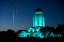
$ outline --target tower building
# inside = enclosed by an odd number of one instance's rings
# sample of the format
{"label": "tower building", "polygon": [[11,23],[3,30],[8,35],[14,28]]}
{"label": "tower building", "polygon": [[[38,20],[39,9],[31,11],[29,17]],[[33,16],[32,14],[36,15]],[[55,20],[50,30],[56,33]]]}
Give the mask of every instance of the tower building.
{"label": "tower building", "polygon": [[53,32],[49,32],[49,30],[45,31],[45,33],[43,32],[41,32],[41,28],[45,27],[45,22],[44,15],[41,9],[39,8],[38,8],[35,13],[33,19],[33,27],[30,28],[25,31],[21,31],[18,35],[18,37],[23,38],[27,38],[36,37],[37,38],[38,37],[43,38],[47,38],[52,37],[53,38],[57,36],[60,37],[60,34],[54,34]]}
{"label": "tower building", "polygon": [[45,27],[45,24],[44,15],[41,9],[39,8],[38,7],[34,15],[33,20],[33,27],[39,27],[37,26],[44,27]]}
{"label": "tower building", "polygon": [[[41,27],[45,27],[44,15],[42,11],[40,8],[37,8],[33,18],[33,27],[29,28],[27,31],[21,31],[21,33],[18,36],[22,38],[22,37],[28,37],[27,35],[29,35],[30,38],[31,36],[36,37],[37,34],[37,37],[44,38],[44,35],[43,36],[40,30],[41,29]],[[34,27],[34,28],[33,28]]]}

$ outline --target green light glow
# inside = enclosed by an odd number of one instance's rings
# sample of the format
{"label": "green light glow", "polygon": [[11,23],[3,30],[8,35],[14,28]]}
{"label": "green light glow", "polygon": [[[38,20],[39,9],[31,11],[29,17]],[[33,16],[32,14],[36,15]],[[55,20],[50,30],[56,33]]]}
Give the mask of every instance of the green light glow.
{"label": "green light glow", "polygon": [[40,11],[38,11],[34,14],[42,14],[42,12]]}
{"label": "green light glow", "polygon": [[[33,19],[33,27],[35,28],[30,28],[26,31],[20,31],[22,32],[18,34],[18,37],[22,38],[26,37],[24,38],[30,37],[28,38],[35,37],[37,38],[38,37],[42,38],[47,38],[52,37],[52,38],[56,37],[60,37],[60,34],[54,34],[52,31],[51,33],[48,31],[45,32],[47,33],[44,33],[40,31],[41,27],[43,27],[41,28],[45,27],[45,21],[44,16],[42,11],[36,11],[34,16]],[[39,10],[40,10],[40,9],[39,8]],[[36,31],[36,32],[35,33],[35,31]],[[44,37],[44,36],[45,36],[46,37]]]}
{"label": "green light glow", "polygon": [[42,11],[36,11],[34,16],[33,19],[33,27],[36,27],[41,26],[45,27],[44,16]]}
{"label": "green light glow", "polygon": [[42,14],[42,12],[40,12],[37,14]]}

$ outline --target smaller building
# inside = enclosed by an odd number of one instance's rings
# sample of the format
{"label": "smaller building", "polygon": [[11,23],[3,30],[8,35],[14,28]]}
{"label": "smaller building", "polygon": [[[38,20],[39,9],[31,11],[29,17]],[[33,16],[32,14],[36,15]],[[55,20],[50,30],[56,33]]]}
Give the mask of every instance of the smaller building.
{"label": "smaller building", "polygon": [[54,38],[60,38],[62,36],[59,34],[54,34],[53,32],[49,32],[48,30],[44,33],[40,31],[41,26],[40,28],[39,26],[38,28],[29,28],[29,29],[25,31],[20,31],[22,32],[18,34],[18,37],[23,38],[33,38],[31,37],[39,38],[37,37],[42,38],[51,38],[49,37]]}
{"label": "smaller building", "polygon": [[44,34],[43,36],[42,33],[40,31],[40,27],[36,28],[30,28],[26,31],[21,31],[21,34],[20,32],[18,36],[23,38],[24,37],[29,37],[27,38],[33,37],[37,37],[44,38]]}

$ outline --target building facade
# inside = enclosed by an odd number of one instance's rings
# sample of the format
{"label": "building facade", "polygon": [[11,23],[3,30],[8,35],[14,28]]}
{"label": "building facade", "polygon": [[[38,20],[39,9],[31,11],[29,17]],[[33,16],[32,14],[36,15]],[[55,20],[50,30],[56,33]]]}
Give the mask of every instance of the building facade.
{"label": "building facade", "polygon": [[[46,33],[41,32],[40,29],[44,27],[45,27],[45,22],[44,15],[41,9],[39,8],[38,8],[35,13],[33,19],[33,27],[28,29],[29,30],[24,31],[20,31],[22,32],[18,34],[18,37],[23,38],[27,38],[36,37],[37,38],[38,37],[43,38],[47,37],[45,38],[52,37],[56,37],[57,35],[60,36],[60,34],[54,34],[53,32],[49,33],[47,30]],[[45,34],[45,35],[44,36],[44,34]],[[48,35],[49,35],[49,36],[48,37]]]}

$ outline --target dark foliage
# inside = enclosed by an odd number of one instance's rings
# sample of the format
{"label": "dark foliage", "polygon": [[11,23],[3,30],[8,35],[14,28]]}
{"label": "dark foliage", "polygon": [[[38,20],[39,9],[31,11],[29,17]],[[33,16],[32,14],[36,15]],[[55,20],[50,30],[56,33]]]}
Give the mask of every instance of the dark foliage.
{"label": "dark foliage", "polygon": [[[23,30],[20,30],[16,32],[13,30],[9,29],[6,31],[0,31],[0,38],[12,38],[19,39],[18,36],[18,34]],[[58,24],[57,28],[55,30],[54,27],[51,27],[47,26],[42,28],[41,31],[42,32],[44,32],[45,33],[47,29],[49,32],[54,32],[55,34],[58,33],[62,34],[62,39],[64,36],[63,37],[64,33],[64,24]],[[33,28],[34,28],[34,27],[33,26]]]}

